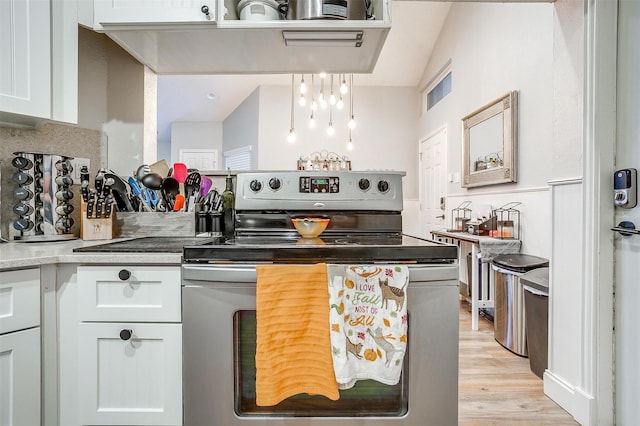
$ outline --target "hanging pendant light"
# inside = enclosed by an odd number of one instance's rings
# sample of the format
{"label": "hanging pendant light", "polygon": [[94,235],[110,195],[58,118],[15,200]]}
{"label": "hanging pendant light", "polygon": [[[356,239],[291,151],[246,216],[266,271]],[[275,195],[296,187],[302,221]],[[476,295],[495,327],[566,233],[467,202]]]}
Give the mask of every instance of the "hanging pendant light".
{"label": "hanging pendant light", "polygon": [[344,103],[342,97],[342,93],[340,93],[339,97],[336,103],[336,106],[338,110],[342,110],[344,107]]}
{"label": "hanging pendant light", "polygon": [[324,91],[324,85],[326,74],[324,78],[322,73],[320,74],[321,82],[321,86],[319,96],[319,103],[321,108],[325,109],[327,106],[327,102],[325,98]]}
{"label": "hanging pendant light", "polygon": [[312,115],[315,110],[317,110],[317,104],[315,99],[314,90],[314,76],[312,73],[311,78],[311,105]]}
{"label": "hanging pendant light", "polygon": [[336,103],[336,98],[333,91],[333,80],[334,76],[332,73],[331,78],[330,92],[329,103],[331,105],[335,105]]}
{"label": "hanging pendant light", "polygon": [[350,77],[350,88],[351,86],[350,93],[350,119],[348,125],[349,129],[353,129],[356,127],[356,123],[355,118],[353,111],[353,74],[351,74]]}
{"label": "hanging pendant light", "polygon": [[340,93],[343,95],[347,93],[348,91],[348,87],[346,83],[345,73],[342,76],[342,81],[340,87]]}
{"label": "hanging pendant light", "polygon": [[353,145],[352,138],[351,129],[349,129],[349,139],[347,145],[347,150],[352,151],[354,147]]}
{"label": "hanging pendant light", "polygon": [[301,75],[300,92],[302,94],[306,94],[307,92],[307,87],[305,83],[304,76],[304,74]]}
{"label": "hanging pendant light", "polygon": [[295,142],[296,138],[295,128],[294,127],[294,74],[292,74],[291,81],[291,116],[290,129],[289,133],[287,137],[287,142],[291,143]]}
{"label": "hanging pendant light", "polygon": [[335,130],[332,123],[332,107],[330,104],[329,109],[329,122],[327,130],[327,134],[330,136],[333,136],[335,132]]}

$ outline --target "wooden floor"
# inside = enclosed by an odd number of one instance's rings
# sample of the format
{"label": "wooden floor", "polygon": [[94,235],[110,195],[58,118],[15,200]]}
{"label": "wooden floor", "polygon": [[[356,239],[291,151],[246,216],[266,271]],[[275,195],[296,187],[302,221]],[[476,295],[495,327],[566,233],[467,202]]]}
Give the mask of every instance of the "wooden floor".
{"label": "wooden floor", "polygon": [[493,324],[486,319],[480,318],[478,331],[471,331],[471,315],[466,302],[461,302],[460,313],[459,388],[459,425],[568,425],[577,425],[572,416],[543,394],[543,381],[530,371],[528,358],[519,357],[501,346],[494,339]]}

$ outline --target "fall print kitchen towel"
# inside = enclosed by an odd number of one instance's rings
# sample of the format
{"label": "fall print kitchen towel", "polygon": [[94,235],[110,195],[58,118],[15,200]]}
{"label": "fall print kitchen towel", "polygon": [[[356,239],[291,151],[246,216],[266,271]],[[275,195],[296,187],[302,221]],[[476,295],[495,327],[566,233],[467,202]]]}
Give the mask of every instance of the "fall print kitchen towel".
{"label": "fall print kitchen towel", "polygon": [[358,379],[372,379],[391,386],[398,383],[400,376],[407,345],[407,293],[409,278],[409,268],[404,265],[328,265],[331,341],[334,370],[339,389],[350,389]]}

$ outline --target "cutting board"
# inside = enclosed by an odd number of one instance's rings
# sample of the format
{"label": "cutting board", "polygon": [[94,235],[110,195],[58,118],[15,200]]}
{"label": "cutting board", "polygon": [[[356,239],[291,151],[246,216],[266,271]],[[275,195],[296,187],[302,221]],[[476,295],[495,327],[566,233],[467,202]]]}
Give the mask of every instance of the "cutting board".
{"label": "cutting board", "polygon": [[156,173],[163,177],[164,178],[168,176],[170,168],[167,162],[163,159],[156,162],[150,165],[151,172]]}

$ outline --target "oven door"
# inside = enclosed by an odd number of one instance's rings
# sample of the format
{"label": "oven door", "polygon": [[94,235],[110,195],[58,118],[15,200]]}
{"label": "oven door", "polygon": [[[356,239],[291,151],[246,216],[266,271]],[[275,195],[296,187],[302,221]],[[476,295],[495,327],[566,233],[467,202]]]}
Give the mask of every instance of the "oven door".
{"label": "oven door", "polygon": [[323,425],[339,421],[343,425],[457,425],[458,295],[458,265],[411,265],[408,295],[409,331],[408,350],[400,383],[394,386],[387,386],[374,381],[362,381],[350,390],[342,391],[338,401],[331,401],[321,396],[296,395],[273,407],[260,407],[255,404],[255,306],[256,275],[254,266],[226,265],[183,265],[183,362],[184,422],[185,426],[279,425],[290,424]]}

